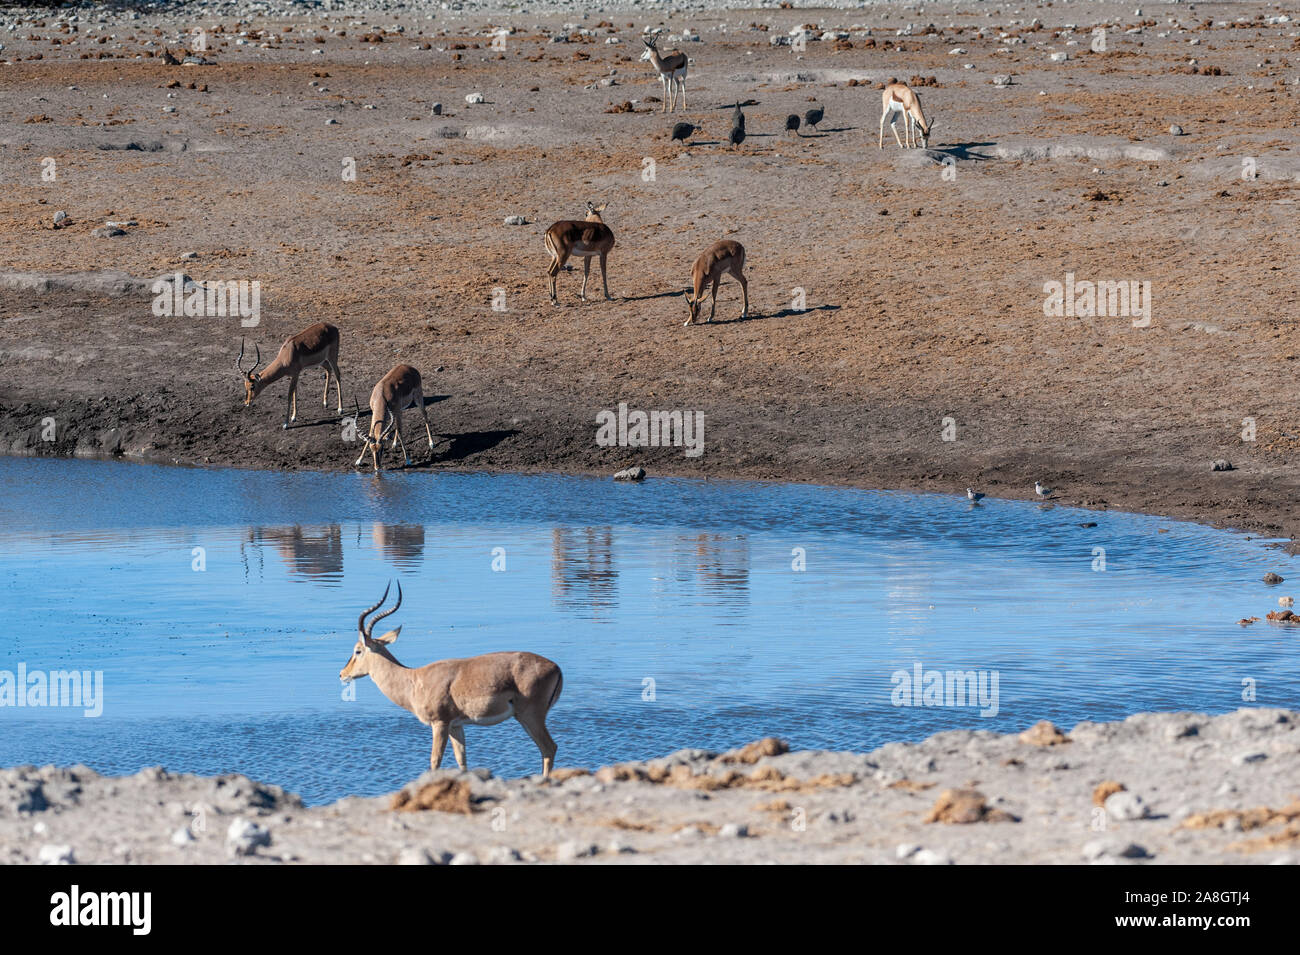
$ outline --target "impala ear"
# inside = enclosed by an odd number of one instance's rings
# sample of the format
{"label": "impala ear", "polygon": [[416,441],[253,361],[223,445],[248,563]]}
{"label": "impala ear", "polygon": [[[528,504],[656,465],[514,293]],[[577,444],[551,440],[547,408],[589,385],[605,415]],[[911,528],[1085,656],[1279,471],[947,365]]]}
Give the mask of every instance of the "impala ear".
{"label": "impala ear", "polygon": [[602,201],[602,203],[596,206],[592,207],[592,211],[599,213],[599,212],[603,212],[606,207],[606,203]]}
{"label": "impala ear", "polygon": [[396,640],[399,635],[402,628],[400,626],[395,629],[387,632],[378,637],[374,638],[375,642],[383,644],[390,644]]}

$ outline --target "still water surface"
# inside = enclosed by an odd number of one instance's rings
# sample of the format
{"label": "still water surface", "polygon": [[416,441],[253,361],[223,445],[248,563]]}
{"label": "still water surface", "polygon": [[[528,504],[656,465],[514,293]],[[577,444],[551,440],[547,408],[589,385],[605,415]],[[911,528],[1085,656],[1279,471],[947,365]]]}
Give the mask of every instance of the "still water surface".
{"label": "still water surface", "polygon": [[[1300,562],[1245,536],[1152,517],[989,500],[977,507],[952,496],[753,483],[652,480],[640,486],[586,478],[466,474],[300,474],[168,468],[110,462],[0,459],[0,671],[102,670],[103,715],[86,719],[80,709],[0,706],[0,765],[85,763],[105,773],[133,772],[148,764],[203,774],[237,771],[285,786],[312,802],[392,790],[427,767],[429,731],[363,680],[345,694],[336,677],[353,646],[357,613],[400,577],[406,602],[383,626],[403,625],[394,653],[406,665],[496,650],[527,649],[555,659],[565,672],[564,691],[549,720],[562,767],[651,757],[689,746],[726,748],[766,735],[784,736],[797,748],[867,749],[956,727],[1011,732],[1046,717],[1068,728],[1080,719],[1109,720],[1146,710],[1228,711],[1242,705],[1243,680],[1253,681],[1258,705],[1300,708],[1300,633],[1261,623],[1244,629],[1236,620],[1265,614],[1300,576]],[[997,715],[981,716],[981,706],[894,706],[894,673],[922,670],[988,671],[997,675]],[[467,731],[470,760],[505,776],[536,772],[541,760],[521,726],[513,722]],[[1272,589],[1259,581],[1269,569],[1291,579]]]}

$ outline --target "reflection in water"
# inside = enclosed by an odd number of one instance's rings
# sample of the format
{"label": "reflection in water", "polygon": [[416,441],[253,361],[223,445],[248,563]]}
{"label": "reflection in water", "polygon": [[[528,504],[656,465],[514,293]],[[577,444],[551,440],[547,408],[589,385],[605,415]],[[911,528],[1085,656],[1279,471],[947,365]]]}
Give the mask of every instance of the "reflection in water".
{"label": "reflection in water", "polygon": [[289,527],[254,527],[247,530],[247,543],[274,547],[291,573],[308,577],[329,580],[341,580],[343,569],[343,550],[340,524],[332,524],[319,528],[297,526]]}
{"label": "reflection in water", "polygon": [[750,564],[750,548],[748,539],[744,535],[701,533],[676,538],[676,577],[679,582],[696,581],[704,592],[741,601],[748,599]]}
{"label": "reflection in water", "polygon": [[613,610],[617,605],[616,589],[618,578],[612,551],[613,536],[611,527],[572,527],[556,526],[552,532],[552,570],[553,596],[558,607],[573,611],[589,610],[591,616],[600,616],[601,611]]}
{"label": "reflection in water", "polygon": [[377,550],[386,558],[399,567],[412,567],[419,564],[424,554],[426,528],[421,524],[386,524],[375,522],[372,528],[372,540]]}

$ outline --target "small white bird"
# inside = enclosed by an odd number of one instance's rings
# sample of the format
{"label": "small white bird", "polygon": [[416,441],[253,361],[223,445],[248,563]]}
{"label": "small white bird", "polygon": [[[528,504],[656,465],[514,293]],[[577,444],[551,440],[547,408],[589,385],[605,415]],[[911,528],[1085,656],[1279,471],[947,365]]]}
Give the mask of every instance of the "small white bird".
{"label": "small white bird", "polygon": [[975,492],[969,486],[966,490],[967,497],[971,501],[977,503],[983,499],[986,495],[980,492]]}
{"label": "small white bird", "polygon": [[1041,482],[1037,481],[1035,483],[1035,491],[1038,496],[1047,497],[1053,493],[1053,489],[1045,487]]}

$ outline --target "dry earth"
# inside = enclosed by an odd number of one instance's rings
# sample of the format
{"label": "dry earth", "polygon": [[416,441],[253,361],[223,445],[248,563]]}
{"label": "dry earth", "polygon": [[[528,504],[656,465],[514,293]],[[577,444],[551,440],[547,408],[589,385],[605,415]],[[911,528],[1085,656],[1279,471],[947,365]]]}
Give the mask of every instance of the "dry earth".
{"label": "dry earth", "polygon": [[[306,376],[301,426],[282,432],[283,382],[245,411],[233,360],[245,333],[268,357],[283,337],[320,318],[340,326],[345,393],[364,404],[371,384],[398,359],[423,370],[439,447],[416,467],[606,472],[633,462],[657,472],[1028,495],[1039,477],[1066,503],[1144,510],[1290,536],[1297,534],[1296,318],[1297,18],[1287,5],[1126,3],[973,4],[675,13],[358,15],[245,20],[213,13],[28,17],[2,36],[0,246],[9,275],[0,284],[0,450],[22,454],[118,454],[137,459],[284,468],[348,469],[356,455],[334,415],[319,415],[317,372]],[[147,289],[109,295],[96,282],[26,283],[19,274],[106,271],[145,279],[182,269],[196,279],[261,281],[261,324],[242,330],[234,319],[155,317]],[[618,244],[611,258],[612,301],[577,301],[578,272],[561,275],[562,308],[546,302],[542,232],[552,220],[579,216],[586,200],[605,201]],[[594,415],[623,401],[633,408],[703,410],[706,453],[597,447]],[[747,245],[753,311],[740,322],[737,286],[724,285],[715,324],[684,329],[684,290],[694,255],[724,235]],[[1044,284],[1067,276],[1151,282],[1152,319],[1046,317]],[[936,127],[929,152],[876,148],[880,80],[934,77],[921,94]],[[659,84],[638,57],[643,28],[692,29],[689,109],[670,119],[657,112]],[[782,118],[817,101],[827,112],[819,130],[798,138],[781,135]],[[161,58],[202,27],[209,66],[167,66]],[[771,43],[802,24],[849,35],[796,48]],[[745,100],[750,137],[736,151],[724,145],[732,103]],[[669,142],[670,120],[684,117],[703,127],[687,148]],[[94,234],[108,220],[136,223],[111,239]],[[1105,51],[1092,51],[1093,28],[1108,25]],[[491,32],[513,29],[497,51]]]}
{"label": "dry earth", "polygon": [[1247,709],[1216,717],[1185,713],[1135,715],[1121,723],[1080,723],[1067,735],[1044,723],[1016,736],[953,730],[916,744],[892,743],[871,753],[788,752],[776,740],[764,740],[724,755],[689,749],[661,759],[588,771],[560,770],[553,781],[495,779],[485,771],[429,773],[392,797],[346,800],[305,810],[298,798],[241,776],[195,777],[149,769],[131,777],[103,777],[84,767],[0,770],[0,850],[3,862],[144,863],[447,863],[583,862],[604,863],[852,863],[1195,864],[1294,863],[1300,860],[1300,804],[1296,768],[1300,755],[1300,712]]}

